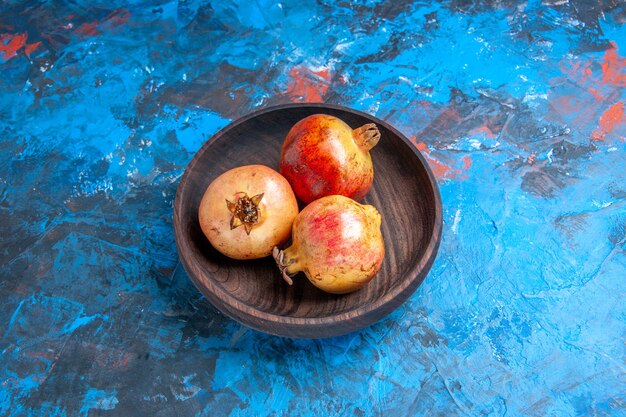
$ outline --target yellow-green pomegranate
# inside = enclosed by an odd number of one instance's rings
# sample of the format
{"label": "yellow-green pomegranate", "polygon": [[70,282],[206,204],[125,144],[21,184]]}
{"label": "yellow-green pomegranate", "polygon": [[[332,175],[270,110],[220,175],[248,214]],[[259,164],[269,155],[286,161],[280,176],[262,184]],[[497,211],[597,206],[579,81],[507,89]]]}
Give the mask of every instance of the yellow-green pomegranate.
{"label": "yellow-green pomegranate", "polygon": [[293,275],[302,271],[312,284],[326,292],[339,294],[348,293],[359,289],[369,282],[381,268],[385,252],[383,239],[380,228],[381,224],[381,216],[374,206],[360,204],[352,199],[338,195],[321,197],[306,206],[294,220],[292,234],[292,245],[283,251],[275,247],[273,255],[284,279],[291,285]]}
{"label": "yellow-green pomegranate", "polygon": [[269,256],[275,246],[284,244],[290,237],[293,222],[299,211],[295,195],[286,179],[273,169],[262,165],[246,165],[229,170],[217,177],[208,187],[201,201],[198,212],[200,226],[204,234],[215,249],[227,256],[236,259],[253,259]]}

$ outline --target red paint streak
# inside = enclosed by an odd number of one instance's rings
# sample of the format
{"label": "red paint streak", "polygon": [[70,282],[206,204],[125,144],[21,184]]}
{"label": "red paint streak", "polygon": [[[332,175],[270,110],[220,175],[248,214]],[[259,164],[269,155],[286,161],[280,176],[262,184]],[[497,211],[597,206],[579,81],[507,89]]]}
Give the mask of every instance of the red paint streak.
{"label": "red paint streak", "polygon": [[485,124],[481,126],[472,130],[468,133],[472,136],[476,135],[481,133],[484,134],[485,138],[491,139],[496,137],[497,135]]}
{"label": "red paint streak", "polygon": [[612,131],[618,123],[624,122],[624,103],[620,101],[611,106],[607,111],[603,113],[602,117],[600,119],[600,127],[608,133]]}
{"label": "red paint streak", "polygon": [[[611,48],[605,51],[601,59],[582,60],[578,59],[565,59],[560,62],[560,69],[566,77],[551,79],[551,84],[554,89],[551,93],[550,102],[556,113],[578,129],[590,135],[592,140],[599,141],[611,130],[601,127],[599,121],[606,109],[604,105],[609,100],[614,103],[616,97],[626,84],[626,58],[619,55],[616,42],[611,42]],[[573,92],[569,85],[575,85],[580,88]],[[608,121],[614,116],[610,114],[603,118]]]}
{"label": "red paint streak", "polygon": [[28,35],[27,33],[23,33],[19,34],[0,34],[0,59],[6,61],[16,56],[18,52],[21,48],[24,48],[24,52],[28,57],[37,47],[41,46],[41,42],[36,42],[29,44],[27,43]]}
{"label": "red paint streak", "polygon": [[592,94],[596,101],[600,101],[604,99],[603,95],[599,93],[597,89],[591,87],[587,89],[589,93]]}
{"label": "red paint streak", "polygon": [[53,371],[60,356],[60,352],[45,351],[33,351],[25,353],[27,357],[34,359],[38,359],[45,363],[51,363],[50,367],[41,375],[33,375],[33,380],[41,384],[45,382]]}
{"label": "red paint streak", "polygon": [[468,169],[472,166],[472,161],[470,155],[467,155],[462,158],[463,163],[463,167],[462,170],[464,170],[464,171]]}
{"label": "red paint streak", "polygon": [[99,23],[97,21],[95,22],[88,22],[84,23],[78,27],[75,31],[77,33],[84,36],[88,36],[91,37],[96,36],[101,34],[101,33],[98,28]]}
{"label": "red paint streak", "polygon": [[423,142],[418,142],[416,141],[416,137],[414,137],[411,139],[413,143],[414,143],[418,150],[429,153],[429,149],[427,145]]}
{"label": "red paint streak", "polygon": [[114,27],[116,27],[124,25],[128,22],[131,15],[127,9],[121,8],[111,12],[107,17],[107,25]]}
{"label": "red paint streak", "polygon": [[562,114],[569,114],[578,112],[581,108],[581,102],[579,101],[579,97],[574,96],[564,95],[555,98],[551,100],[551,103],[558,112]]}
{"label": "red paint streak", "polygon": [[293,102],[322,102],[324,97],[329,89],[331,76],[330,72],[327,68],[320,71],[314,71],[311,69],[303,67],[295,67],[290,70],[289,75],[291,78],[287,91]]}
{"label": "red paint streak", "polygon": [[6,61],[16,56],[19,50],[26,45],[26,41],[28,36],[25,32],[21,34],[0,34],[0,59]]}
{"label": "red paint streak", "polygon": [[449,178],[453,176],[451,167],[440,162],[434,158],[427,155],[427,159],[435,176],[438,178]]}
{"label": "red paint streak", "polygon": [[617,46],[615,42],[611,42],[612,48],[607,50],[605,53],[602,65],[602,70],[603,74],[602,81],[605,84],[611,84],[615,86],[626,86],[626,59],[620,57],[617,52]]}
{"label": "red paint streak", "polygon": [[[131,15],[129,11],[123,8],[120,8],[113,11],[100,21],[92,21],[81,24],[75,31],[77,34],[90,37],[100,35],[103,30],[113,30],[127,23]],[[65,27],[70,26],[68,25],[64,26]]]}
{"label": "red paint streak", "polygon": [[[411,141],[427,160],[432,171],[436,178],[441,179],[452,179],[454,178],[463,180],[467,178],[465,173],[472,165],[472,161],[470,155],[466,155],[460,160],[460,167],[456,169],[452,166],[445,164],[434,157],[431,153],[431,151],[424,142],[418,142],[416,137],[412,137]],[[459,162],[453,164],[458,167],[459,166]]]}
{"label": "red paint streak", "polygon": [[[552,106],[559,115],[572,118],[572,124],[579,127],[583,127],[590,126],[596,118],[597,116],[599,102],[596,97],[583,94],[579,95],[566,95],[555,97],[550,100]],[[602,100],[603,96],[599,99]]]}
{"label": "red paint streak", "polygon": [[592,61],[580,61],[564,60],[560,62],[560,67],[561,71],[565,74],[571,79],[575,79],[580,82],[584,82],[591,77],[593,73],[591,69]]}
{"label": "red paint streak", "polygon": [[599,129],[597,129],[593,131],[591,138],[592,141],[597,141],[595,142],[601,141],[603,140],[605,136],[605,132]]}
{"label": "red paint streak", "polygon": [[36,42],[31,44],[27,44],[25,47],[25,54],[30,57],[30,56],[35,49],[41,45],[41,42]]}
{"label": "red paint streak", "polygon": [[611,106],[604,112],[600,118],[599,123],[599,129],[594,130],[592,134],[592,141],[600,141],[604,139],[606,134],[609,133],[619,124],[626,122],[624,115],[624,104],[621,100]]}

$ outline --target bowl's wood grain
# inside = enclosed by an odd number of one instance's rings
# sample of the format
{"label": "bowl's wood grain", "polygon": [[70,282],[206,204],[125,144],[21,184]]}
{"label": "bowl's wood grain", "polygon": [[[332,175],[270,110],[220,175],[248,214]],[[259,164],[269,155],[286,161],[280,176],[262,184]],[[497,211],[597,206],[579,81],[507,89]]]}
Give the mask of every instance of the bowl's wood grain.
{"label": "bowl's wood grain", "polygon": [[[403,303],[420,285],[434,261],[441,237],[442,209],[439,192],[434,178],[421,154],[404,136],[384,122],[366,114],[339,106],[319,104],[277,106],[254,113],[229,125],[204,144],[191,161],[179,185],[174,206],[174,228],[179,256],[190,278],[211,303],[231,317],[253,328],[276,335],[315,338],[335,336],[354,331],[378,321]],[[382,229],[386,252],[382,269],[368,285],[359,291],[341,296],[324,293],[311,285],[303,274],[296,275],[293,286],[287,285],[281,278],[272,258],[250,261],[233,261],[214,250],[199,228],[197,211],[203,194],[210,182],[226,170],[242,165],[262,164],[278,170],[281,144],[291,126],[301,119],[316,112],[338,116],[354,128],[369,122],[378,124],[382,138],[372,152],[375,175],[373,187],[363,201],[376,207],[383,216]]]}

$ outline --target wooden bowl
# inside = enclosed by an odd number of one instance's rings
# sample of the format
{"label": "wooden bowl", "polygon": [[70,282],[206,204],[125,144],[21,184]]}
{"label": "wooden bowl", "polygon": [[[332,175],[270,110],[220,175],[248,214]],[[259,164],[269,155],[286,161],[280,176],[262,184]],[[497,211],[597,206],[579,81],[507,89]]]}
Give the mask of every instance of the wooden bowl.
{"label": "wooden bowl", "polygon": [[[182,263],[192,281],[214,306],[230,317],[252,328],[275,335],[306,338],[320,338],[341,335],[363,328],[383,318],[403,303],[421,284],[435,259],[441,238],[442,224],[442,207],[439,191],[433,175],[421,154],[402,134],[383,121],[364,113],[339,106],[324,104],[294,104],[268,108],[248,115],[230,124],[205,143],[190,162],[179,184],[174,205],[174,226],[177,248]],[[213,248],[201,231],[198,219],[198,207],[205,190],[218,175],[234,167],[251,164],[262,164],[278,170],[281,145],[289,129],[299,120],[314,113],[326,113],[340,118],[354,128],[370,122],[376,123],[381,133],[381,141],[371,152],[375,174],[374,185],[363,202],[373,205],[381,212],[383,219],[381,228],[386,252],[382,268],[374,279],[362,289],[346,295],[334,295],[323,292],[312,285],[302,273],[294,277],[294,286],[283,281],[272,257],[250,261],[236,261],[223,256]]]}

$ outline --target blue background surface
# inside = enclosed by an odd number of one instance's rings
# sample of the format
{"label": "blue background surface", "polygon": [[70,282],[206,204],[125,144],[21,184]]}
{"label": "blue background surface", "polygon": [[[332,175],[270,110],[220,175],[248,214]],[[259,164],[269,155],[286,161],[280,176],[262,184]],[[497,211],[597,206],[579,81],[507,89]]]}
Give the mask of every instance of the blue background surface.
{"label": "blue background surface", "polygon": [[[112,0],[67,2],[5,1],[0,4],[0,385],[0,416],[379,416],[626,416],[626,335],[624,299],[626,232],[626,8],[621,1],[589,2],[580,0],[398,2],[333,0],[128,2]],[[252,331],[216,312],[192,285],[179,265],[172,231],[172,204],[178,182],[194,152],[220,128],[249,112],[275,104],[307,101],[336,103],[367,112],[387,121],[411,138],[426,157],[439,182],[444,206],[444,233],[439,255],[426,281],[406,303],[384,320],[357,333],[325,340],[287,340]]]}

